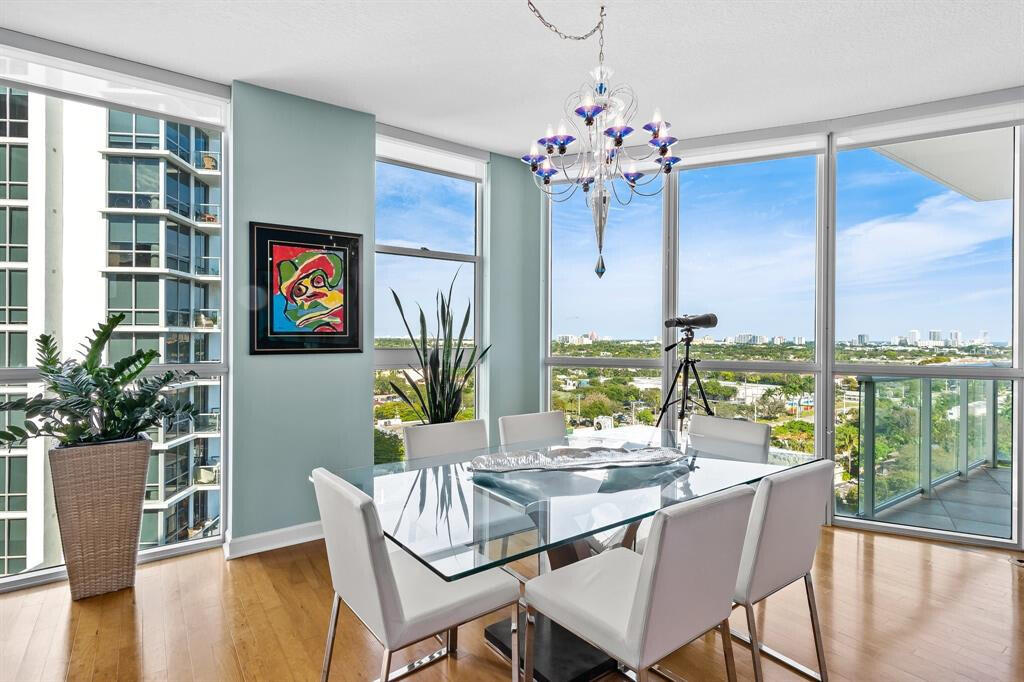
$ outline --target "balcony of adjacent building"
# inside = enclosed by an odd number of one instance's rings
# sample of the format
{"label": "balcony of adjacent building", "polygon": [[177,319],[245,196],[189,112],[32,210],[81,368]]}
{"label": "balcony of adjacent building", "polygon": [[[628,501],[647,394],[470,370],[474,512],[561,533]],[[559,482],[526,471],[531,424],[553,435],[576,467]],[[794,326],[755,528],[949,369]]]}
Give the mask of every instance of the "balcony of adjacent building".
{"label": "balcony of adjacent building", "polygon": [[858,377],[857,419],[859,434],[855,450],[843,442],[842,425],[837,428],[837,461],[836,514],[925,529],[958,532],[1003,539],[1011,538],[1012,518],[1012,388],[1009,381],[990,379],[963,379]]}

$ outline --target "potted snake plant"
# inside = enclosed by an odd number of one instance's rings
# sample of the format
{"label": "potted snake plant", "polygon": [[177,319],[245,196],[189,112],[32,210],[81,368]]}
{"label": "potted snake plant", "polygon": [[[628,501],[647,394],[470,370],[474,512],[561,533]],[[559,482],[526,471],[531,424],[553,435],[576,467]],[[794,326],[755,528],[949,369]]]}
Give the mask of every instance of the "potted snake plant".
{"label": "potted snake plant", "polygon": [[28,438],[47,437],[58,441],[48,455],[59,527],[72,596],[75,600],[132,586],[134,581],[146,476],[152,444],[145,432],[169,419],[193,418],[197,410],[191,403],[171,400],[163,389],[194,375],[171,371],[154,376],[144,376],[145,369],[160,356],[156,350],[140,350],[106,367],[102,362],[102,354],[115,328],[125,319],[123,314],[111,316],[84,345],[82,357],[62,360],[55,338],[44,333],[37,340],[37,367],[45,393],[0,403],[0,410],[24,412],[24,425],[9,425],[0,432],[0,442],[8,447],[23,445]]}
{"label": "potted snake plant", "polygon": [[[419,336],[413,334],[398,294],[392,289],[393,298],[401,316],[416,355],[418,367],[409,367],[419,374],[421,380],[417,382],[409,372],[402,370],[408,390],[391,381],[391,388],[414,412],[423,424],[455,422],[463,406],[463,392],[468,381],[489,350],[490,345],[478,353],[475,343],[467,348],[465,336],[471,319],[471,309],[468,303],[456,338],[454,325],[455,319],[452,307],[452,296],[457,272],[446,295],[442,289],[436,292],[436,333],[431,337],[423,309],[419,306]],[[451,522],[449,515],[455,504],[456,492],[464,518],[469,519],[468,505],[462,489],[454,479],[452,469],[447,466],[438,466],[418,470],[396,525],[401,523],[414,491],[419,491],[418,515],[423,513],[428,487],[435,489],[438,499],[436,524],[444,521],[451,536]]]}
{"label": "potted snake plant", "polygon": [[403,369],[403,375],[410,389],[409,393],[394,382],[390,382],[391,388],[412,409],[423,424],[435,424],[455,421],[462,408],[463,389],[476,368],[490,350],[490,345],[478,353],[474,342],[468,349],[465,344],[465,335],[472,315],[468,302],[457,339],[454,333],[454,315],[452,309],[452,293],[458,273],[455,274],[446,297],[443,289],[436,292],[436,331],[432,338],[429,334],[426,315],[419,305],[419,333],[415,336],[406,318],[400,298],[393,289],[391,291],[416,355],[418,367],[409,367],[419,373],[421,381],[417,382]]}

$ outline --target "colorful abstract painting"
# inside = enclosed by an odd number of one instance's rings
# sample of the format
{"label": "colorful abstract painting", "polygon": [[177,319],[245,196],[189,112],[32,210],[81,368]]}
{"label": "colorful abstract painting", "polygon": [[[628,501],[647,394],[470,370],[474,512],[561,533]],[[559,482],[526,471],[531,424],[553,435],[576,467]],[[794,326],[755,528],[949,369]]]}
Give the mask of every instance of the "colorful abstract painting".
{"label": "colorful abstract painting", "polygon": [[361,235],[347,233],[255,223],[251,223],[252,283],[253,300],[251,353],[338,351],[360,351],[359,278]]}
{"label": "colorful abstract painting", "polygon": [[344,252],[340,252],[279,244],[271,244],[273,286],[273,331],[278,332],[311,332],[336,333],[345,331]]}

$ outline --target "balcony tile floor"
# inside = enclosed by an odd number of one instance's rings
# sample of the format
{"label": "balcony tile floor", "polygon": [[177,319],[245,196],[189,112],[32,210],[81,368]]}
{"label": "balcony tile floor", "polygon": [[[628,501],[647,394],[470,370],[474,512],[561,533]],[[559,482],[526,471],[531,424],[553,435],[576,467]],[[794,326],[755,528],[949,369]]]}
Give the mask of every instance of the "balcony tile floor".
{"label": "balcony tile floor", "polygon": [[985,466],[980,466],[971,471],[966,481],[955,478],[934,488],[931,498],[918,497],[899,504],[878,514],[876,520],[932,529],[955,531],[1009,539],[1011,530],[1011,497],[1012,473],[1010,467],[994,469]]}

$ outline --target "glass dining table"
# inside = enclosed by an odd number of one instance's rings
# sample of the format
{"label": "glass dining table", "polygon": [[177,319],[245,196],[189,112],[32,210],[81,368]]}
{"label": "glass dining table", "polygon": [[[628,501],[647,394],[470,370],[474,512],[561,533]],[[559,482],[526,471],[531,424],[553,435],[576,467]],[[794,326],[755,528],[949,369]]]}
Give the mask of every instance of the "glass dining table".
{"label": "glass dining table", "polygon": [[[445,581],[455,581],[482,571],[502,568],[524,581],[542,565],[552,570],[614,545],[632,546],[641,522],[663,508],[739,485],[755,483],[765,476],[814,461],[813,455],[771,449],[765,461],[741,461],[716,454],[705,440],[699,450],[689,444],[685,434],[657,428],[630,427],[570,435],[566,438],[529,442],[362,467],[329,469],[373,498],[385,536]],[[535,624],[535,677],[543,682],[566,679],[579,680],[594,679],[618,667],[613,659],[540,616]],[[511,654],[509,618],[485,628],[485,641],[508,661]]]}

